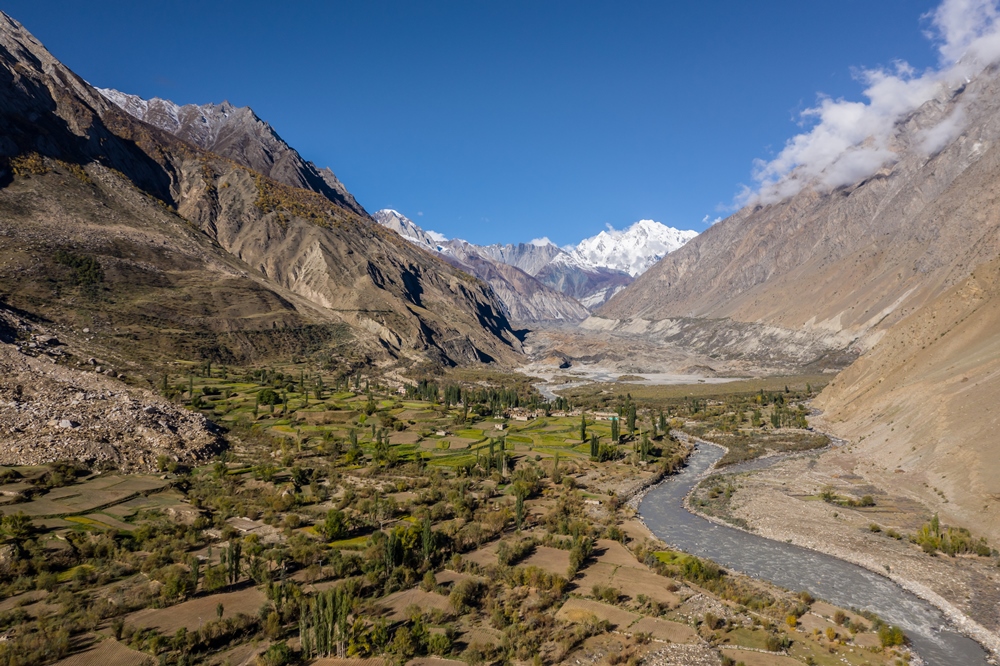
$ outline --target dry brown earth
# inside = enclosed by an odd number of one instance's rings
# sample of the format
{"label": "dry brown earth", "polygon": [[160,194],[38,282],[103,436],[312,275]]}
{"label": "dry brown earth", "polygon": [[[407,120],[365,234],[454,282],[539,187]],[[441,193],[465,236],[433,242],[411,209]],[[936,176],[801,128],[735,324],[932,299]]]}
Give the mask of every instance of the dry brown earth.
{"label": "dry brown earth", "polygon": [[[781,541],[791,541],[891,575],[905,584],[935,593],[993,634],[1000,635],[1000,572],[992,558],[929,556],[905,539],[897,540],[884,534],[890,528],[902,534],[912,533],[931,516],[926,508],[899,495],[875,494],[876,506],[869,509],[835,506],[819,500],[817,494],[827,486],[843,497],[858,497],[873,490],[861,476],[850,473],[859,463],[859,457],[851,452],[839,450],[825,454],[816,465],[808,459],[788,460],[763,472],[737,477],[737,489],[730,504],[732,516],[745,520],[758,534]],[[884,530],[875,534],[868,527],[874,522]]]}
{"label": "dry brown earth", "polygon": [[148,654],[134,650],[112,639],[106,639],[92,648],[73,655],[58,662],[53,666],[150,666],[156,663],[155,658]]}
{"label": "dry brown earth", "polygon": [[217,619],[217,604],[223,604],[223,619],[240,614],[256,616],[260,608],[267,600],[264,594],[257,588],[250,588],[243,590],[200,597],[164,609],[144,609],[126,616],[126,624],[138,627],[155,627],[165,634],[171,635],[183,627],[190,631],[195,630],[204,624]]}
{"label": "dry brown earth", "polygon": [[857,456],[856,472],[883,488],[916,499],[951,524],[967,527],[1000,545],[1000,438],[996,437],[1000,419],[1000,299],[1000,259],[977,268],[971,277],[887,332],[875,348],[838,376],[815,401],[825,412],[816,423],[852,443]]}

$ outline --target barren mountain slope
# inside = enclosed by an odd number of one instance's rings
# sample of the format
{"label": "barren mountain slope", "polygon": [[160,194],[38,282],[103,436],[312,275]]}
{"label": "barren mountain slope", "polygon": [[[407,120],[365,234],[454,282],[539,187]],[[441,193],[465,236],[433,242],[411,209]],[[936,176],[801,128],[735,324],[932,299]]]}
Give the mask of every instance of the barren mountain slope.
{"label": "barren mountain slope", "polygon": [[[0,201],[6,254],[0,286],[12,305],[44,316],[78,320],[97,317],[111,327],[128,326],[143,341],[178,327],[166,324],[179,321],[183,339],[203,339],[205,353],[212,355],[219,331],[243,331],[241,343],[252,348],[258,338],[280,339],[294,349],[303,334],[321,347],[325,338],[344,337],[340,323],[346,323],[364,355],[401,356],[447,363],[514,359],[520,346],[489,287],[404,242],[345,205],[316,192],[283,185],[232,160],[207,152],[126,114],[60,64],[17,23],[0,15],[0,170]],[[109,268],[93,303],[48,281],[62,250],[75,258],[61,262],[90,261]],[[304,334],[302,327],[314,324],[328,328],[318,335]],[[135,351],[165,353],[159,346]]]}
{"label": "barren mountain slope", "polygon": [[[996,256],[1000,248],[1000,76],[993,66],[962,88],[952,91],[942,88],[937,96],[897,125],[893,147],[901,159],[863,182],[822,195],[809,189],[781,203],[744,210],[717,224],[657,264],[597,312],[600,317],[615,320],[661,320],[678,317],[721,318],[766,324],[805,333],[832,349],[844,349],[862,337],[860,351],[876,340],[878,333],[967,276],[975,266]],[[937,154],[928,157],[920,148],[922,130],[936,125],[962,103],[969,128]]]}
{"label": "barren mountain slope", "polygon": [[825,428],[854,442],[869,464],[860,471],[890,487],[904,488],[940,513],[944,521],[966,527],[1000,541],[1000,440],[997,436],[1000,415],[1000,258],[977,267],[971,276],[889,330],[876,346],[836,378],[818,398],[815,405],[826,411],[821,418]]}

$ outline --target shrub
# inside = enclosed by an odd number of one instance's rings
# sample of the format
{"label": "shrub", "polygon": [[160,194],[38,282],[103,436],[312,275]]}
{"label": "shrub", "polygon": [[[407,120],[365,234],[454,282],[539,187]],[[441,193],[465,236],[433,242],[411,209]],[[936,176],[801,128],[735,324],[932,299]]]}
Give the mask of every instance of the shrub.
{"label": "shrub", "polygon": [[705,613],[703,622],[705,626],[712,630],[718,629],[725,625],[725,620],[716,616],[710,612]]}
{"label": "shrub", "polygon": [[336,509],[331,509],[327,514],[321,529],[324,536],[328,541],[331,541],[344,538],[347,534],[347,519],[343,512]]}
{"label": "shrub", "polygon": [[465,613],[473,607],[478,606],[479,600],[482,593],[482,584],[478,581],[474,579],[466,579],[456,583],[453,588],[449,596],[449,602],[453,609],[458,613]]}
{"label": "shrub", "polygon": [[276,405],[280,403],[280,398],[277,392],[270,388],[265,388],[258,391],[257,399],[260,404],[269,405]]}
{"label": "shrub", "polygon": [[258,656],[257,661],[258,666],[284,666],[292,662],[293,658],[292,652],[285,642],[279,642],[269,647],[262,655]]}
{"label": "shrub", "polygon": [[771,652],[779,652],[790,646],[791,642],[787,637],[771,634],[766,638],[766,649]]}
{"label": "shrub", "polygon": [[592,587],[592,595],[596,598],[604,601],[608,603],[616,603],[622,595],[619,590],[613,587],[597,584]]}
{"label": "shrub", "polygon": [[901,628],[895,626],[883,625],[878,630],[878,636],[883,647],[901,646],[906,643],[906,638]]}
{"label": "shrub", "polygon": [[428,652],[435,655],[444,656],[450,654],[452,647],[452,641],[445,633],[434,633],[429,636],[427,646]]}

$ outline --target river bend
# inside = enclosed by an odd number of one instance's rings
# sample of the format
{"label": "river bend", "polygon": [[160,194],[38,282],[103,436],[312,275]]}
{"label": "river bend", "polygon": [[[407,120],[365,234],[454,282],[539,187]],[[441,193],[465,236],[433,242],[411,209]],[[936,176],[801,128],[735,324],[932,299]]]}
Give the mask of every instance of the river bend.
{"label": "river bend", "polygon": [[683,471],[650,490],[640,504],[639,513],[649,529],[659,538],[677,549],[712,560],[725,567],[766,580],[790,590],[805,590],[838,606],[872,611],[889,623],[902,627],[911,641],[913,648],[928,666],[984,666],[989,663],[984,649],[974,641],[954,630],[938,609],[886,578],[843,560],[795,545],[772,540],[733,528],[716,524],[689,512],[683,506],[684,498],[724,453],[720,448],[698,444]]}

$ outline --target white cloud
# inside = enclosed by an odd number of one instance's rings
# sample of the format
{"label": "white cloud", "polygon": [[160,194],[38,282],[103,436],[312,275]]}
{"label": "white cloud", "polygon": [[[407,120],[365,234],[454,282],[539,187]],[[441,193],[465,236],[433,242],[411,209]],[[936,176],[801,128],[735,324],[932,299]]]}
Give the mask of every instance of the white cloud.
{"label": "white cloud", "polygon": [[449,240],[446,236],[438,232],[431,230],[425,230],[426,234],[435,241],[440,243]]}
{"label": "white cloud", "polygon": [[964,129],[966,122],[965,108],[958,105],[952,113],[934,127],[929,128],[922,133],[920,148],[929,155],[934,155],[958,137]]}
{"label": "white cloud", "polygon": [[[778,155],[769,161],[756,160],[753,171],[754,187],[743,187],[734,199],[737,205],[774,203],[796,194],[807,186],[828,190],[861,180],[898,158],[890,145],[896,122],[945,89],[960,86],[988,65],[1000,59],[1000,12],[997,0],[944,0],[936,10],[925,16],[932,23],[928,36],[938,45],[940,67],[919,73],[905,62],[898,62],[890,69],[865,69],[855,75],[867,85],[864,91],[867,103],[821,97],[818,104],[802,113],[802,121],[812,125],[811,129],[790,139]],[[921,138],[921,148],[930,153],[939,150],[962,131],[966,118],[960,107],[935,127],[928,129]]]}
{"label": "white cloud", "polygon": [[542,247],[548,245],[556,245],[547,237],[543,237],[539,238],[535,238],[528,242],[531,245]]}
{"label": "white cloud", "polygon": [[707,214],[702,218],[702,223],[711,226],[719,222],[723,219],[721,216],[718,216],[713,219]]}

